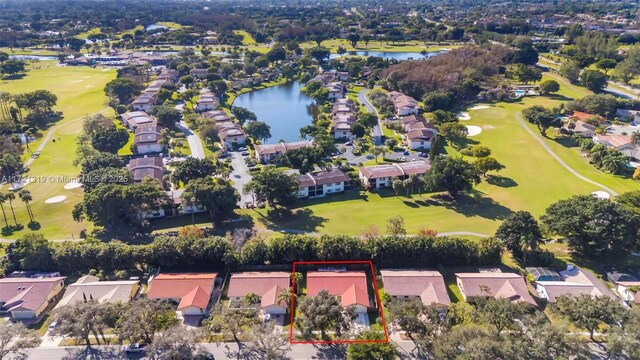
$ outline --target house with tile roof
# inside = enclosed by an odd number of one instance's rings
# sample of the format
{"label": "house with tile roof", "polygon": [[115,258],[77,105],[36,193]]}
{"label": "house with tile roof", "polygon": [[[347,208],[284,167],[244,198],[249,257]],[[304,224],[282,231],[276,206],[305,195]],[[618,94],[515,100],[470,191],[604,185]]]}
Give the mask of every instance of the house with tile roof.
{"label": "house with tile roof", "polygon": [[144,154],[159,153],[164,150],[164,145],[162,142],[162,127],[157,125],[156,123],[146,124],[137,126],[135,130],[134,141],[134,146],[137,154]]}
{"label": "house with tile roof", "polygon": [[10,315],[13,320],[26,320],[39,318],[56,299],[64,288],[64,277],[32,278],[13,277],[0,279],[0,309]]}
{"label": "house with tile roof", "polygon": [[134,111],[132,112],[127,112],[120,115],[121,120],[123,124],[131,131],[135,131],[137,127],[143,125],[156,124],[157,120],[152,116],[143,111]]}
{"label": "house with tile roof", "polygon": [[178,304],[177,309],[184,315],[204,315],[210,303],[215,286],[217,273],[161,273],[149,279],[149,285],[147,293],[147,298],[170,301]]}
{"label": "house with tile roof", "polygon": [[338,296],[343,306],[345,307],[353,305],[356,307],[356,313],[364,314],[372,307],[368,291],[368,287],[366,275],[365,271],[311,271],[306,273],[307,296],[316,296],[320,291],[325,290],[331,295]]}
{"label": "house with tile roof", "polygon": [[331,194],[343,192],[351,187],[350,186],[351,178],[338,169],[331,169],[331,170],[308,173],[297,176],[299,183],[298,198],[312,197],[321,197]]}
{"label": "house with tile roof", "polygon": [[99,278],[91,275],[85,275],[72,284],[67,287],[63,296],[56,306],[55,309],[81,302],[93,300],[102,303],[127,303],[132,300],[137,293],[139,288],[139,280],[133,280],[101,281]]}
{"label": "house with tile roof", "polygon": [[230,299],[240,301],[248,294],[256,294],[260,299],[260,308],[266,314],[281,315],[286,313],[290,305],[282,302],[278,300],[279,294],[283,291],[290,291],[291,275],[289,272],[238,272],[232,274],[229,280],[229,285],[227,295]]}
{"label": "house with tile roof", "polygon": [[413,161],[409,162],[369,166],[358,166],[359,177],[364,184],[369,184],[370,188],[375,190],[376,189],[391,187],[392,183],[395,178],[404,179],[414,174],[417,175],[424,175],[430,168],[430,164],[425,161]]}
{"label": "house with tile roof", "polygon": [[404,94],[404,93],[396,91],[392,91],[387,93],[387,95],[393,103],[396,111],[396,115],[400,116],[417,115],[419,111],[418,101],[411,97]]}
{"label": "house with tile roof", "polygon": [[385,293],[389,295],[394,299],[403,299],[407,300],[414,299],[420,299],[423,304],[427,306],[433,305],[445,307],[449,306],[451,302],[449,298],[443,276],[438,271],[420,270],[397,270],[389,269],[380,271],[382,278]]}
{"label": "house with tile roof", "polygon": [[255,152],[256,156],[260,163],[266,164],[276,162],[280,156],[289,150],[298,149],[308,147],[312,147],[313,143],[310,141],[299,141],[297,142],[290,142],[288,143],[282,142],[275,144],[265,144],[255,145]]}
{"label": "house with tile roof", "polygon": [[478,299],[492,297],[498,299],[502,298],[507,299],[512,302],[525,302],[533,306],[537,305],[534,299],[529,292],[525,280],[521,275],[514,273],[505,273],[493,272],[463,273],[456,273],[456,282],[461,292],[464,299],[469,302],[473,302]]}
{"label": "house with tile roof", "polygon": [[128,168],[132,174],[135,182],[141,182],[148,177],[157,180],[161,184],[163,184],[163,176],[165,171],[162,158],[158,156],[150,156],[148,157],[134,158],[129,161]]}
{"label": "house with tile roof", "polygon": [[[611,290],[600,280],[593,274],[568,263],[566,270],[559,272],[559,278],[545,279],[536,280],[535,283],[536,290],[541,298],[545,299],[549,302],[554,303],[559,296],[576,296],[584,294],[592,296],[605,296],[615,300],[619,300]],[[554,271],[550,269],[544,268],[549,271]]]}

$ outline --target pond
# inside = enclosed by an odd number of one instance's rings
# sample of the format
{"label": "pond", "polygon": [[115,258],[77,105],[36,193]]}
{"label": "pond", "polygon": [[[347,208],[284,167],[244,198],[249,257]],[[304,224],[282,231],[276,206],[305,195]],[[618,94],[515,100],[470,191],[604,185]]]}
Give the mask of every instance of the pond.
{"label": "pond", "polygon": [[360,56],[381,57],[385,59],[391,59],[401,61],[412,59],[417,60],[426,58],[442,54],[449,50],[442,50],[440,51],[427,52],[424,56],[419,52],[397,52],[375,51],[348,51],[343,55],[335,54],[331,54],[330,58],[333,59],[338,58],[342,56]]}
{"label": "pond", "polygon": [[24,60],[33,60],[50,61],[54,60],[57,61],[58,57],[56,56],[44,55],[9,55],[10,60],[11,59]]}
{"label": "pond", "polygon": [[287,142],[300,141],[299,134],[299,129],[312,123],[314,116],[317,112],[314,100],[305,94],[301,92],[302,84],[296,81],[243,94],[237,97],[232,105],[246,108],[256,114],[259,121],[263,121],[271,127],[271,131],[272,137],[264,143],[277,143],[281,140]]}

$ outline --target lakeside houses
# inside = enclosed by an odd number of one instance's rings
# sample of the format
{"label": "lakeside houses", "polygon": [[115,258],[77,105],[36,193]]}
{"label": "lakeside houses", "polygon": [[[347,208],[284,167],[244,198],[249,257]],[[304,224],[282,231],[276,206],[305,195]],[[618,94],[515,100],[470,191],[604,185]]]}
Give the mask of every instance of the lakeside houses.
{"label": "lakeside houses", "polygon": [[351,127],[356,123],[357,119],[354,108],[353,101],[345,98],[335,99],[331,112],[332,120],[331,135],[336,139],[346,140],[352,138]]}
{"label": "lakeside houses", "polygon": [[154,81],[130,104],[130,108],[134,111],[148,111],[154,108],[158,103],[158,99],[157,94],[162,85],[166,83],[176,83],[178,78],[178,73],[174,70],[168,69],[164,69]]}
{"label": "lakeside houses", "polygon": [[10,277],[0,279],[0,310],[7,313],[15,320],[30,320],[40,318],[49,307],[57,298],[64,288],[64,280],[66,277],[55,276],[53,277],[32,278],[30,277]]}
{"label": "lakeside houses", "polygon": [[418,161],[390,164],[367,166],[358,166],[359,177],[364,184],[368,184],[372,190],[391,187],[394,179],[405,179],[411,175],[423,175],[430,169],[430,165],[427,161]]}
{"label": "lakeside houses", "polygon": [[411,115],[417,115],[419,111],[418,101],[411,97],[404,94],[404,93],[396,91],[392,91],[387,93],[388,96],[391,100],[393,102],[396,113],[396,115],[401,117]]}
{"label": "lakeside houses", "polygon": [[341,82],[331,82],[326,85],[325,86],[328,91],[328,99],[331,100],[342,98],[344,97],[346,90],[346,86]]}
{"label": "lakeside houses", "polygon": [[234,148],[245,144],[247,140],[246,134],[240,125],[236,123],[232,122],[225,122],[223,123],[216,123],[216,130],[221,141],[225,147],[230,148]]}
{"label": "lakeside houses", "polygon": [[160,273],[150,278],[147,294],[147,298],[173,302],[177,304],[177,309],[184,316],[201,316],[205,314],[214,295],[219,295],[219,291],[214,292],[217,275],[217,273]]}
{"label": "lakeside houses", "polygon": [[276,315],[285,315],[290,304],[279,301],[279,295],[284,291],[290,291],[291,277],[291,273],[287,272],[241,272],[233,273],[230,278],[227,296],[230,300],[229,307],[242,306],[245,296],[253,293],[259,297],[261,311],[265,314]]}
{"label": "lakeside houses", "polygon": [[135,130],[134,142],[133,143],[136,153],[141,155],[148,154],[155,154],[160,153],[164,150],[165,146],[162,140],[162,127],[154,123],[137,126]]}
{"label": "lakeside houses", "polygon": [[141,182],[146,178],[150,178],[159,182],[159,184],[163,185],[164,181],[163,177],[165,173],[165,169],[163,165],[163,161],[161,157],[157,156],[146,157],[134,158],[129,161],[128,166],[129,171],[132,173],[135,184]]}
{"label": "lakeside houses", "polygon": [[525,302],[533,306],[537,306],[536,302],[529,292],[525,280],[521,275],[514,273],[504,273],[497,271],[490,271],[474,273],[456,273],[456,282],[466,302],[473,302],[481,298],[492,297],[498,299],[503,298],[513,302]]}
{"label": "lakeside houses", "polygon": [[202,112],[214,110],[219,104],[219,100],[217,96],[207,88],[203,88],[205,89],[200,90],[200,94],[194,109],[195,112]]}
{"label": "lakeside houses", "polygon": [[65,306],[88,301],[96,301],[100,303],[119,303],[123,304],[133,300],[137,294],[140,288],[138,280],[129,280],[101,281],[98,277],[91,275],[85,275],[72,284],[68,285],[63,296],[54,309],[58,309]]}
{"label": "lakeside houses", "polygon": [[121,122],[125,126],[131,131],[135,131],[138,126],[144,125],[155,124],[157,123],[157,119],[143,111],[134,111],[132,112],[127,112],[120,115]]}
{"label": "lakeside houses", "polygon": [[297,176],[299,183],[298,198],[310,198],[321,197],[336,193],[340,193],[350,189],[351,178],[338,169],[331,169],[331,170],[305,174]]}
{"label": "lakeside houses", "polygon": [[368,289],[367,279],[365,271],[310,271],[306,273],[307,296],[317,296],[320,291],[325,290],[331,295],[338,296],[343,307],[354,305],[356,308],[356,314],[365,315],[370,309],[376,307],[371,305]]}
{"label": "lakeside houses", "polygon": [[598,279],[592,274],[579,268],[572,264],[568,264],[566,270],[562,271],[558,273],[548,268],[526,268],[526,271],[534,276],[536,290],[540,297],[552,303],[560,296],[566,295],[575,296],[586,294],[592,296],[606,296],[614,300],[618,300],[617,298],[602,281]]}
{"label": "lakeside houses", "polygon": [[421,270],[414,270],[410,269],[404,270],[389,269],[387,270],[380,270],[385,292],[393,299],[405,300],[418,299],[426,306],[434,305],[440,307],[448,307],[451,303],[450,299],[447,293],[447,288],[441,273],[437,271]]}
{"label": "lakeside houses", "polygon": [[203,113],[202,114],[203,117],[207,119],[215,121],[216,123],[227,122],[233,122],[233,121],[224,111],[220,110],[214,110],[212,111],[207,111]]}
{"label": "lakeside houses", "polygon": [[437,129],[423,117],[418,115],[410,115],[408,116],[401,117],[400,121],[406,134],[402,137],[406,146],[413,150],[429,150],[433,141],[437,136]]}
{"label": "lakeside houses", "polygon": [[277,161],[279,157],[283,155],[286,151],[308,147],[312,147],[313,143],[310,141],[300,141],[296,142],[288,142],[290,143],[281,142],[277,144],[265,144],[255,145],[255,153],[256,157],[260,163],[264,164],[273,163]]}
{"label": "lakeside houses", "polygon": [[626,302],[630,304],[640,304],[640,291],[636,291],[640,288],[640,278],[632,272],[612,271],[607,273],[607,280],[615,285],[615,289],[619,296]]}

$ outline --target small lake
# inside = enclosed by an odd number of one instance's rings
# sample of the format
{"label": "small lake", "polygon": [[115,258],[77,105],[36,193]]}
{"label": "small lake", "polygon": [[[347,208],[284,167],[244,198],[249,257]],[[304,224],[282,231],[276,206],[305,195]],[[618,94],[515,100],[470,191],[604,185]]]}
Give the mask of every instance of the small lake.
{"label": "small lake", "polygon": [[299,129],[312,123],[316,109],[314,100],[305,94],[301,92],[302,84],[296,81],[286,84],[267,88],[243,94],[237,97],[232,105],[246,108],[256,114],[259,121],[263,121],[271,127],[271,131],[272,137],[264,143],[277,143],[281,140],[287,142],[300,141],[299,134]]}
{"label": "small lake", "polygon": [[50,61],[54,60],[57,61],[59,57],[55,56],[45,55],[9,55],[10,60],[11,59],[24,60],[35,60]]}
{"label": "small lake", "polygon": [[441,54],[445,53],[449,50],[440,50],[442,51],[427,52],[424,56],[419,52],[398,52],[376,51],[347,51],[344,55],[336,54],[331,54],[330,58],[333,59],[338,58],[344,56],[362,56],[377,57],[381,57],[385,59],[402,61],[411,59],[415,60],[419,60],[427,58]]}

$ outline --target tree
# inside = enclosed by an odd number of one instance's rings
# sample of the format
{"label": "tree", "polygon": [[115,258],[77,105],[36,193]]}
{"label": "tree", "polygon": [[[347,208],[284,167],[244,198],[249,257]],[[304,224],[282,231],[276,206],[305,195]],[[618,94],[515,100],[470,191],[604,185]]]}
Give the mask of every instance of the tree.
{"label": "tree", "polygon": [[182,118],[180,111],[171,106],[166,105],[162,105],[154,108],[152,112],[157,119],[159,124],[166,128],[175,128],[175,124],[179,122]]}
{"label": "tree", "polygon": [[456,198],[462,191],[470,191],[474,184],[480,183],[480,178],[475,165],[468,163],[461,158],[451,157],[440,157],[435,159],[430,170],[426,174],[424,178],[427,190],[445,189],[451,197]]}
{"label": "tree", "polygon": [[448,122],[439,126],[439,132],[442,136],[446,138],[451,142],[456,142],[462,140],[466,138],[468,134],[468,128],[464,125],[458,122]]}
{"label": "tree", "polygon": [[114,100],[113,104],[128,104],[132,101],[134,97],[140,94],[144,86],[131,79],[127,78],[118,78],[111,81],[105,85],[105,92],[108,97]]}
{"label": "tree", "polygon": [[11,59],[4,62],[0,63],[0,74],[6,74],[10,76],[13,76],[25,71],[25,62],[21,60],[17,60]]}
{"label": "tree", "polygon": [[477,168],[479,173],[485,176],[488,171],[499,171],[505,168],[505,166],[498,162],[495,158],[491,157],[483,157],[476,160],[474,164]]}
{"label": "tree", "polygon": [[399,179],[395,179],[394,181],[393,179],[392,186],[393,190],[396,196],[398,196],[399,193],[403,191],[403,181]]}
{"label": "tree", "polygon": [[214,179],[206,177],[207,178],[198,178],[188,182],[182,195],[183,203],[190,204],[190,199],[194,199],[195,204],[199,205],[207,211],[211,217],[218,219],[218,217],[225,217],[232,214],[240,198],[236,190],[227,179]]}
{"label": "tree", "polygon": [[4,207],[4,204],[6,200],[6,194],[2,193],[0,193],[0,208],[2,212],[5,224],[5,228],[9,228],[9,227],[6,214]]}
{"label": "tree", "polygon": [[128,142],[129,138],[129,133],[125,128],[116,129],[115,126],[110,126],[97,131],[92,138],[92,146],[99,151],[108,152],[115,154]]}
{"label": "tree", "polygon": [[456,114],[452,112],[443,110],[435,110],[432,114],[432,122],[437,125],[441,125],[447,123],[456,123],[458,122],[458,118]]}
{"label": "tree", "polygon": [[107,326],[106,322],[108,315],[112,308],[108,304],[101,304],[94,300],[76,303],[65,306],[57,310],[56,319],[58,324],[53,331],[53,334],[71,337],[79,341],[84,341],[87,347],[91,347],[90,335],[93,335],[97,343],[100,344],[100,335],[106,344],[106,339],[104,335],[104,330]]}
{"label": "tree", "polygon": [[51,251],[48,245],[48,242],[41,233],[29,233],[11,244],[7,249],[7,253],[10,259],[14,259],[14,261],[19,268],[25,270],[33,270],[37,269],[41,270],[50,269],[52,261],[51,256]]}
{"label": "tree", "polygon": [[582,195],[559,201],[548,207],[541,219],[551,233],[564,237],[570,249],[587,258],[607,257],[636,250],[638,246],[638,239],[637,235],[640,228],[640,220],[637,214],[620,204],[607,200],[602,200],[589,195]]}
{"label": "tree", "polygon": [[419,299],[407,300],[395,300],[395,299],[386,304],[388,310],[392,321],[399,326],[402,331],[414,342],[420,353],[429,357],[433,349],[433,342],[440,336],[447,332],[451,326],[451,318],[447,315],[443,315],[438,307],[434,305],[426,306]]}
{"label": "tree", "polygon": [[240,124],[243,125],[248,121],[257,121],[257,116],[252,112],[247,109],[242,107],[232,106],[231,110],[232,114],[236,117]]}
{"label": "tree", "polygon": [[615,68],[617,64],[617,61],[613,59],[601,59],[595,63],[595,66],[599,69],[603,71],[606,76],[608,72],[608,71]]}
{"label": "tree", "polygon": [[586,70],[581,74],[580,78],[582,85],[586,87],[590,90],[596,93],[601,93],[607,85],[607,76],[603,73],[599,71],[595,70]]}
{"label": "tree", "polygon": [[426,93],[423,98],[424,107],[425,111],[430,112],[437,110],[447,110],[451,108],[455,103],[455,99],[454,94],[450,92],[436,91]]}
{"label": "tree", "polygon": [[537,126],[542,135],[546,137],[546,130],[550,127],[554,126],[555,127],[560,126],[561,122],[556,116],[554,112],[539,105],[535,105],[530,107],[529,107],[522,110],[522,114],[525,120]]}
{"label": "tree", "polygon": [[321,63],[323,62],[330,57],[330,50],[326,48],[321,46],[317,46],[308,50],[308,54],[319,62]]}
{"label": "tree", "polygon": [[204,325],[207,330],[212,333],[222,333],[223,335],[232,337],[236,343],[240,343],[240,334],[258,323],[257,312],[252,309],[233,309],[226,306],[218,305],[212,312],[212,316],[207,320],[206,320]]}
{"label": "tree", "polygon": [[546,80],[541,82],[539,86],[539,90],[541,95],[547,95],[558,92],[560,90],[560,86],[558,82],[554,80]]}
{"label": "tree", "polygon": [[306,296],[299,305],[300,315],[296,317],[296,324],[301,330],[304,336],[311,337],[314,331],[320,331],[322,339],[328,339],[327,334],[327,329],[332,329],[338,338],[351,327],[351,321],[356,317],[355,308],[353,305],[346,308],[343,307],[338,297],[331,295],[325,290],[321,290],[316,296]]}
{"label": "tree", "polygon": [[201,159],[191,157],[177,164],[172,174],[172,182],[176,184],[181,183],[188,184],[191,180],[205,178],[214,175],[218,170],[217,166],[209,159]]}
{"label": "tree", "polygon": [[520,259],[524,259],[527,253],[537,251],[539,245],[543,240],[542,234],[538,223],[532,215],[526,211],[517,211],[504,220],[497,230],[495,236],[499,240],[503,242],[516,258]]}
{"label": "tree", "polygon": [[207,353],[203,346],[198,343],[196,330],[191,330],[178,325],[171,328],[167,329],[157,336],[153,340],[146,349],[147,354],[151,355],[151,358],[160,360],[194,359],[200,357],[204,357]]}
{"label": "tree", "polygon": [[563,295],[556,298],[556,302],[552,306],[553,311],[565,317],[579,328],[587,329],[590,335],[590,339],[594,342],[594,331],[601,325],[616,325],[621,318],[624,310],[620,302],[605,296],[598,296],[594,297],[588,294],[581,294],[577,296],[571,296]]}
{"label": "tree", "polygon": [[352,32],[347,35],[347,40],[350,42],[351,46],[355,48],[356,46],[358,41],[360,41],[360,35],[357,33]]}
{"label": "tree", "polygon": [[22,189],[18,193],[18,194],[20,198],[25,204],[30,220],[32,223],[34,221],[34,217],[32,211],[30,207],[30,203],[33,199],[30,192],[27,190]]}
{"label": "tree", "polygon": [[[382,360],[393,360],[398,358],[398,352],[395,346],[390,342],[377,342],[375,343],[356,343],[350,345],[347,351],[347,360],[367,360],[371,359]],[[384,340],[385,338],[381,332],[370,328],[369,330],[360,334],[355,338],[358,340]]]}
{"label": "tree", "polygon": [[627,355],[629,359],[640,359],[640,307],[634,305],[628,312],[622,326],[615,326],[611,328],[611,331],[608,337],[608,351],[610,355],[614,355],[624,359],[624,355]]}
{"label": "tree", "polygon": [[29,330],[21,322],[14,323],[5,319],[4,321],[0,322],[0,360],[12,358],[26,358],[27,349],[36,347],[40,344],[41,339],[34,330]]}
{"label": "tree", "polygon": [[250,338],[248,345],[248,350],[256,355],[256,358],[268,360],[275,360],[285,358],[291,347],[288,337],[280,330],[276,328],[274,322],[270,322],[266,325],[257,325],[252,327],[250,334]]}
{"label": "tree", "polygon": [[474,157],[479,158],[487,157],[491,155],[491,149],[485,146],[481,145],[474,145],[469,148],[461,149],[461,153],[466,156],[470,156]]}
{"label": "tree", "polygon": [[387,230],[388,234],[393,235],[406,235],[407,233],[405,226],[404,220],[402,216],[398,215],[399,216],[389,218],[387,221]]}
{"label": "tree", "polygon": [[15,212],[13,206],[12,201],[16,199],[16,197],[14,193],[13,192],[9,192],[4,196],[9,202],[10,207],[13,217],[15,225],[18,226],[17,220],[15,214]]}
{"label": "tree", "polygon": [[273,166],[267,166],[253,176],[252,180],[245,185],[245,191],[253,193],[257,199],[268,202],[271,207],[282,206],[286,206],[291,204],[296,201],[299,182],[295,176],[287,174],[284,171]]}
{"label": "tree", "polygon": [[512,72],[512,76],[516,78],[519,82],[527,84],[527,83],[539,81],[542,77],[542,72],[534,67],[525,65],[520,63],[515,65]]}
{"label": "tree", "polygon": [[245,125],[245,129],[248,135],[263,142],[272,137],[270,130],[271,129],[269,125],[263,122],[259,121],[251,121]]}
{"label": "tree", "polygon": [[175,312],[169,303],[147,298],[141,298],[124,305],[124,309],[115,326],[115,331],[120,341],[126,340],[132,343],[136,343],[141,342],[149,344],[153,343],[155,338],[156,333],[165,331],[178,324],[178,320],[176,316]]}
{"label": "tree", "polygon": [[569,60],[562,63],[559,69],[559,74],[564,77],[572,83],[576,83],[579,78],[581,69],[579,65],[574,61]]}
{"label": "tree", "polygon": [[488,324],[494,327],[498,336],[503,332],[502,331],[510,329],[513,330],[517,328],[516,322],[523,314],[529,305],[523,302],[515,303],[509,299],[488,297],[489,298],[479,299],[476,303],[476,310],[474,314],[476,318],[476,323],[481,324]]}

